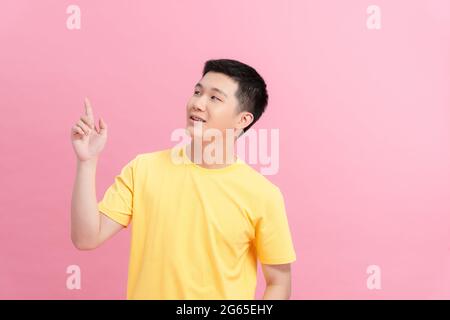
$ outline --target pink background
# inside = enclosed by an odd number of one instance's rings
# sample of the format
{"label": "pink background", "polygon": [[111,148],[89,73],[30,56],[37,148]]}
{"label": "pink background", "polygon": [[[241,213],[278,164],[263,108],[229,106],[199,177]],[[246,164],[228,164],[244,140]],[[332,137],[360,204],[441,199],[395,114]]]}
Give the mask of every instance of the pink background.
{"label": "pink background", "polygon": [[[123,165],[138,153],[149,152],[172,146],[170,135],[175,128],[184,126],[185,106],[206,60],[213,58],[231,58],[250,64],[266,79],[270,95],[268,110],[254,128],[280,128],[280,169],[278,174],[267,177],[282,188],[298,259],[292,266],[293,299],[415,299],[450,299],[450,1],[323,1],[255,1],[230,0],[226,1],[43,1],[3,0],[0,4],[0,44],[1,167],[0,299],[125,299],[127,278],[129,230],[123,231],[95,251],[79,252],[70,242],[70,203],[76,164],[70,141],[70,129],[83,111],[83,97],[90,96],[96,118],[102,115],[109,127],[109,138],[97,171],[97,198],[101,197]],[[67,290],[66,285],[66,267],[73,264],[80,265],[82,274],[82,290]],[[81,30],[66,29],[67,8],[71,3],[81,7]],[[381,30],[368,30],[366,9],[371,3],[381,7]],[[368,290],[366,267],[377,264],[381,269],[381,290]],[[257,297],[262,295],[264,281],[260,270]]]}

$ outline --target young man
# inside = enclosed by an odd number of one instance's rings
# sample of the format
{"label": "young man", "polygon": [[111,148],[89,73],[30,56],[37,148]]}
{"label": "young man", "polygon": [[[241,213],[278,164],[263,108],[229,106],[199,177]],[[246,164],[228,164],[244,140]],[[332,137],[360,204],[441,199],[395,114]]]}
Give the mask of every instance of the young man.
{"label": "young man", "polygon": [[[139,154],[126,165],[106,192],[102,200],[97,202],[95,187],[95,175],[97,159],[106,142],[107,127],[103,119],[99,119],[99,128],[95,127],[93,112],[89,102],[85,100],[86,112],[71,130],[72,142],[78,161],[71,210],[71,235],[74,245],[81,250],[93,249],[133,222],[130,254],[127,299],[254,299],[256,285],[257,259],[261,262],[266,284],[263,299],[289,299],[291,291],[290,263],[296,260],[285,210],[283,197],[278,187],[234,154],[225,161],[210,161],[203,151],[215,141],[215,155],[225,154],[233,148],[240,133],[247,130],[260,118],[266,107],[268,100],[265,82],[252,67],[234,60],[221,59],[206,61],[203,74],[187,104],[185,131],[192,137],[191,143],[155,152]],[[214,131],[215,140],[205,136],[208,131]],[[216,143],[223,138],[226,143]]]}

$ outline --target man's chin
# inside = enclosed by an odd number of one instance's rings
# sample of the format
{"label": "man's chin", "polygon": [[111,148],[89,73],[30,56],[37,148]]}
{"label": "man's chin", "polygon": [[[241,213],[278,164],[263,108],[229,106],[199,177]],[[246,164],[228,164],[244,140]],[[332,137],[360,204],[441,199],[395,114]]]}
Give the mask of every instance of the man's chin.
{"label": "man's chin", "polygon": [[191,138],[194,139],[194,138],[201,139],[203,140],[203,136],[202,132],[195,132],[194,130],[194,126],[190,125],[188,125],[185,129],[186,134]]}
{"label": "man's chin", "polygon": [[[217,129],[203,127],[201,128],[195,128],[194,125],[188,124],[187,124],[185,128],[185,132],[188,136],[192,138],[197,137],[195,138],[200,139],[206,141],[210,141],[211,139],[211,135],[215,132],[219,130]],[[230,135],[236,138],[239,137],[239,134],[244,131],[242,129],[238,129],[231,132]],[[222,138],[224,139],[228,139],[229,135],[228,131],[227,133],[222,133]],[[232,129],[228,129],[226,130],[230,130]],[[216,131],[211,131],[214,130]]]}

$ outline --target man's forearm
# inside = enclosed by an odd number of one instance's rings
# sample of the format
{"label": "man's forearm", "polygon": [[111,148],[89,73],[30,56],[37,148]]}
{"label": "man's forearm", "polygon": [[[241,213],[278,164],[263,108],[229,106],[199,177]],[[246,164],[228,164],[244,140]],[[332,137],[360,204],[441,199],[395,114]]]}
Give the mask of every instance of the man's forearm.
{"label": "man's forearm", "polygon": [[81,248],[88,249],[94,245],[99,232],[99,218],[95,186],[95,180],[97,159],[85,161],[78,161],[77,166],[76,178],[73,189],[71,208],[71,234],[72,240],[77,247]]}
{"label": "man's forearm", "polygon": [[263,297],[263,300],[287,300],[290,298],[291,290],[289,285],[271,284],[267,284],[266,287]]}

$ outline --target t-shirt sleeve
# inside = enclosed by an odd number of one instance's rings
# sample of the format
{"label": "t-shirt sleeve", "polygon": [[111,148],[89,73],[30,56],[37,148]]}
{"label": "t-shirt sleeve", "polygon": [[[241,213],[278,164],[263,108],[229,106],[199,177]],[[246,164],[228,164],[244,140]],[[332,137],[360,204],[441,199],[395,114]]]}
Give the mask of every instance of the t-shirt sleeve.
{"label": "t-shirt sleeve", "polygon": [[133,204],[134,188],[136,165],[136,157],[123,167],[120,174],[116,175],[114,181],[106,191],[102,200],[98,204],[98,210],[106,215],[110,218],[126,227],[128,226],[131,220],[133,211]]}
{"label": "t-shirt sleeve", "polygon": [[275,187],[275,191],[265,199],[266,204],[260,217],[255,227],[255,244],[258,258],[262,264],[281,264],[294,262],[296,259],[296,253],[292,241],[286,213],[285,208],[283,195],[278,187]]}

